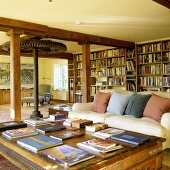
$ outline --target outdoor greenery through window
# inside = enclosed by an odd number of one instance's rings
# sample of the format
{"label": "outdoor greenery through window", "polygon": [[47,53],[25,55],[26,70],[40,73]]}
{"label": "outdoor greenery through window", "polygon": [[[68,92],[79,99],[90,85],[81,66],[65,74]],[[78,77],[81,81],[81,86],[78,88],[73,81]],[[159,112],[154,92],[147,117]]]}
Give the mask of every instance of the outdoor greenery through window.
{"label": "outdoor greenery through window", "polygon": [[68,65],[66,64],[56,63],[58,64],[54,64],[54,90],[67,90],[68,88]]}

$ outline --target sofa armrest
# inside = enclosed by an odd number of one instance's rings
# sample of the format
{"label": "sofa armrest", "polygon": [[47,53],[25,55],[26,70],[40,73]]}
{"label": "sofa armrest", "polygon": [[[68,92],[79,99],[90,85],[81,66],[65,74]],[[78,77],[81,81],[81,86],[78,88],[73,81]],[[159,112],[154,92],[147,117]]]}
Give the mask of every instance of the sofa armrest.
{"label": "sofa armrest", "polygon": [[166,129],[170,131],[170,112],[166,113],[164,113],[161,118],[161,125],[166,128]]}
{"label": "sofa armrest", "polygon": [[93,102],[89,102],[91,103],[74,103],[72,107],[72,111],[91,111],[92,109]]}

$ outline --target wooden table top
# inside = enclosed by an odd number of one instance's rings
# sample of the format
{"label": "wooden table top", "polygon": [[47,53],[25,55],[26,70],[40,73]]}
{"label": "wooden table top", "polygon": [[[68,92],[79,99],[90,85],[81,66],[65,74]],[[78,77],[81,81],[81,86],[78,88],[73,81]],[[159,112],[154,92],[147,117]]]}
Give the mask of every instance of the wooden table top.
{"label": "wooden table top", "polygon": [[[1,152],[5,153],[6,157],[11,160],[15,162],[16,160],[18,166],[27,169],[31,169],[36,166],[40,169],[46,169],[50,170],[55,169],[67,169],[71,170],[80,169],[85,169],[94,170],[106,167],[118,168],[120,165],[123,166],[123,169],[128,168],[144,160],[148,157],[155,155],[160,152],[161,152],[162,148],[162,143],[165,139],[155,137],[151,137],[151,140],[139,146],[130,145],[123,143],[123,149],[107,153],[97,155],[93,158],[89,160],[75,165],[71,167],[67,167],[58,163],[43,157],[41,155],[32,153],[32,152],[22,148],[21,147],[17,145],[15,141],[10,141],[1,136],[0,139],[0,148]],[[94,137],[89,134],[91,133],[87,133],[83,136],[66,140],[64,140],[64,144],[66,144],[70,145],[74,147],[77,147],[77,143],[94,138]],[[54,132],[46,134],[49,135],[55,134],[58,132]]]}

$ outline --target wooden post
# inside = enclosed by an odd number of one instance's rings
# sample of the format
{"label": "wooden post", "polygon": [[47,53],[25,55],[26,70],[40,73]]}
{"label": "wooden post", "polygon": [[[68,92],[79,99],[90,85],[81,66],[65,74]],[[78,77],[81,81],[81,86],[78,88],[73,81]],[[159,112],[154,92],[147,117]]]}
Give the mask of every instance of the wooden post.
{"label": "wooden post", "polygon": [[11,115],[9,116],[15,120],[21,120],[21,90],[20,73],[20,36],[21,32],[16,32],[15,30],[11,30],[6,34],[10,36],[10,96],[11,102],[10,100],[11,106]]}
{"label": "wooden post", "polygon": [[83,101],[84,103],[89,101],[90,99],[90,45],[88,44],[83,44],[82,47],[82,69],[83,73],[82,80],[82,85]]}

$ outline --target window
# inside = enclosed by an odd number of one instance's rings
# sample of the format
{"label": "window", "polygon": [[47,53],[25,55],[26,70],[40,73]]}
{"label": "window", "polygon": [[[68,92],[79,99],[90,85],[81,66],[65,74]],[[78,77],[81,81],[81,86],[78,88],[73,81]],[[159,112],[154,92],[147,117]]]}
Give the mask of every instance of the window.
{"label": "window", "polygon": [[67,90],[68,88],[68,65],[66,64],[57,63],[59,64],[54,64],[54,90],[58,89],[60,90],[62,89]]}

